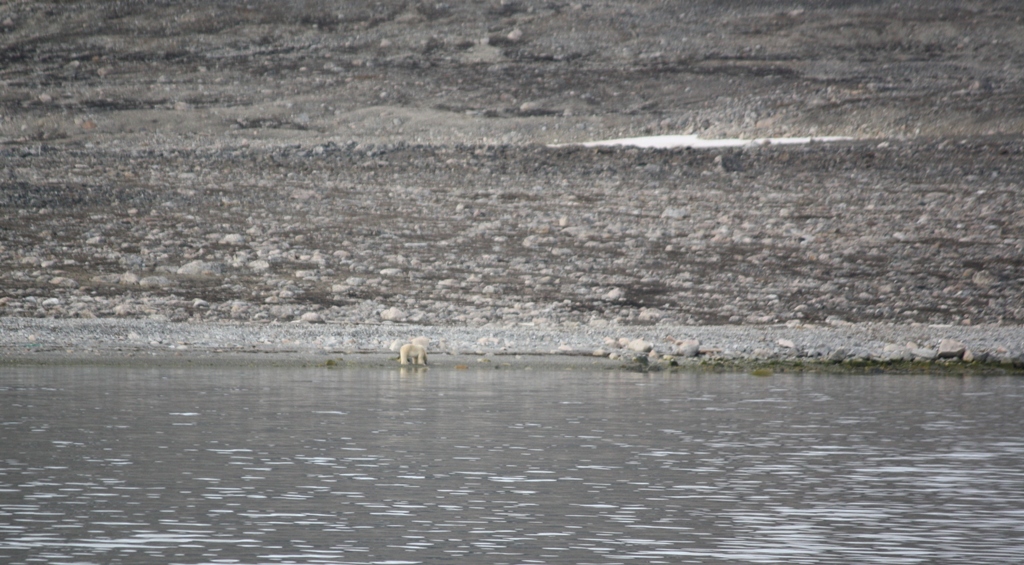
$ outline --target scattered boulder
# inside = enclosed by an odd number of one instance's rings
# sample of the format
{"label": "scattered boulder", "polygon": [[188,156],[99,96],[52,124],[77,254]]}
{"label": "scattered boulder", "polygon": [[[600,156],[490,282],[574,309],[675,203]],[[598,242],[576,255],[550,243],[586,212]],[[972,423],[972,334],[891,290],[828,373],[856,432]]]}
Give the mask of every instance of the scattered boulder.
{"label": "scattered boulder", "polygon": [[664,313],[660,310],[656,308],[646,308],[641,308],[641,309],[637,319],[644,322],[655,322],[662,319],[664,317]]}
{"label": "scattered boulder", "polygon": [[967,347],[962,343],[956,340],[950,339],[944,339],[940,342],[937,354],[938,358],[946,359],[961,358],[964,356]]}
{"label": "scattered boulder", "polygon": [[693,339],[688,339],[686,340],[681,340],[677,342],[676,351],[677,355],[682,357],[691,358],[698,356],[700,349],[700,341]]}
{"label": "scattered boulder", "polygon": [[302,314],[300,318],[301,322],[317,324],[321,324],[325,322],[321,315],[316,312],[307,312]]}
{"label": "scattered boulder", "polygon": [[829,353],[827,357],[828,361],[835,363],[839,363],[845,360],[849,356],[849,352],[844,348],[838,348]]}
{"label": "scattered boulder", "polygon": [[620,300],[624,297],[624,293],[621,289],[617,288],[613,288],[603,295],[601,299],[608,301],[616,301]]}
{"label": "scattered boulder", "polygon": [[931,361],[938,358],[938,351],[929,348],[919,347],[907,348],[916,360]]}
{"label": "scattered boulder", "polygon": [[644,340],[641,338],[631,340],[627,342],[626,348],[632,351],[638,352],[645,353],[649,352],[653,350],[653,344]]}
{"label": "scattered boulder", "polygon": [[380,313],[380,318],[385,321],[393,321],[391,322],[404,321],[407,316],[405,312],[396,307],[392,307],[384,310]]}

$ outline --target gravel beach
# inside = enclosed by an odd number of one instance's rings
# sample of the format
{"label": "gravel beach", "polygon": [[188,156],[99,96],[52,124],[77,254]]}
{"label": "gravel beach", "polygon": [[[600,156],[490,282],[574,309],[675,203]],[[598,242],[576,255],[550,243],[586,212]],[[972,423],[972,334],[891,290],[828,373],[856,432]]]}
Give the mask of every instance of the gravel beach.
{"label": "gravel beach", "polygon": [[[1005,368],[1020,364],[1024,341],[1024,27],[1015,2],[848,3],[810,8],[798,3],[500,2],[440,4],[407,2],[254,2],[229,6],[199,2],[23,2],[0,5],[0,354],[9,359],[260,351],[317,355],[385,355],[396,341],[427,335],[438,353],[615,357],[608,362],[743,360],[917,362],[986,361]],[[843,136],[839,142],[694,149],[583,147],[573,143],[658,134],[699,135],[702,139]]]}

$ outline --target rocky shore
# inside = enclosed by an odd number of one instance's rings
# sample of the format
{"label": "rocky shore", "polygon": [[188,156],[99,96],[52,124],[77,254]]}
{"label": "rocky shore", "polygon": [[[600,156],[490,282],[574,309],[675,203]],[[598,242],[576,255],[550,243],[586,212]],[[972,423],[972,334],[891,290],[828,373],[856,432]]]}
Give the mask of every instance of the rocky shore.
{"label": "rocky shore", "polygon": [[[522,353],[594,353],[637,359],[647,341],[658,358],[934,360],[952,358],[1015,362],[1024,346],[1024,130],[1021,20],[1012,2],[924,2],[911,7],[700,4],[491,2],[454,4],[302,2],[283,12],[279,3],[255,1],[235,8],[200,2],[58,3],[29,1],[0,5],[0,346],[20,353],[50,334],[66,336],[68,347],[117,352],[116,341],[142,349],[184,346],[213,350],[281,342],[297,331],[313,350],[386,351],[392,340],[433,333],[458,352],[482,346]],[[660,149],[571,145],[584,141],[667,133],[712,137],[849,137],[829,144]]]}
{"label": "rocky shore", "polygon": [[185,364],[269,364],[397,367],[398,346],[418,337],[427,339],[431,366],[440,367],[622,368],[647,371],[678,369],[743,369],[763,367],[823,372],[872,369],[892,372],[934,370],[1024,374],[1024,327],[897,326],[874,324],[848,324],[840,326],[782,325],[760,327],[738,326],[674,326],[605,328],[541,329],[526,327],[484,328],[423,326],[389,323],[356,325],[348,324],[189,322],[177,323],[144,319],[67,319],[0,318],[0,365],[69,363],[114,364],[127,362]]}

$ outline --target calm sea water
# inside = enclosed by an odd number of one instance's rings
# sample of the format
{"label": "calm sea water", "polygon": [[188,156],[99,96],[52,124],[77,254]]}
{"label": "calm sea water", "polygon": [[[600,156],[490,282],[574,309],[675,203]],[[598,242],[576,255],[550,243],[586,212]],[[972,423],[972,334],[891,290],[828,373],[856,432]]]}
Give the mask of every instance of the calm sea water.
{"label": "calm sea water", "polygon": [[0,550],[1,563],[237,563],[250,564],[625,563],[1024,563],[1024,379],[1002,377],[659,375],[430,370],[426,372],[317,370],[157,370],[77,368],[4,368],[0,370]]}

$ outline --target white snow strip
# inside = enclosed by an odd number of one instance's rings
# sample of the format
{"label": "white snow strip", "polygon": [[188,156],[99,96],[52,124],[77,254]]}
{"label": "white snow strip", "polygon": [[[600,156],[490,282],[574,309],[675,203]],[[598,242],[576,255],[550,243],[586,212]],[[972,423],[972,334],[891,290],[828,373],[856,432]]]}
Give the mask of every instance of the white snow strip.
{"label": "white snow strip", "polygon": [[855,138],[838,136],[812,137],[762,138],[750,140],[736,138],[714,139],[702,139],[695,135],[664,135],[660,136],[637,137],[578,143],[558,144],[550,145],[550,147],[581,146],[586,147],[623,146],[666,149],[683,147],[700,149],[742,147],[765,145],[793,145],[815,143],[822,143],[853,140]]}

